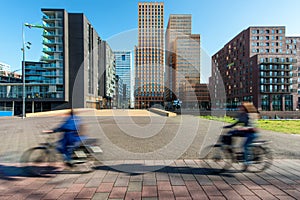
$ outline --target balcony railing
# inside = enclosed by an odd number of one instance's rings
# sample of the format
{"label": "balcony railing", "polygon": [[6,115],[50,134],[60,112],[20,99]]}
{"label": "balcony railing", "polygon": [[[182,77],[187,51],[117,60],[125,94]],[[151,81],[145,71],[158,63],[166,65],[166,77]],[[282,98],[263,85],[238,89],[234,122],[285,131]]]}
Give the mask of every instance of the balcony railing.
{"label": "balcony railing", "polygon": [[281,60],[283,59],[275,60],[277,59],[272,59],[272,61],[264,59],[263,61],[261,60],[260,59],[260,64],[265,64],[263,63],[270,64],[286,64],[297,63],[297,59],[291,59],[285,60],[287,59]]}

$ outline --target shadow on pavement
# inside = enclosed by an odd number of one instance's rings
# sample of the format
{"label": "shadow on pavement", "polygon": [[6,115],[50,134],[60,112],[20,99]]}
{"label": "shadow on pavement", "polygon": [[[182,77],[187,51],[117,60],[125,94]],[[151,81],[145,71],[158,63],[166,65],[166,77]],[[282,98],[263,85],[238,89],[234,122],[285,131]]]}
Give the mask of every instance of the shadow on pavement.
{"label": "shadow on pavement", "polygon": [[209,168],[196,168],[190,167],[170,166],[156,165],[150,166],[152,165],[132,164],[118,164],[120,165],[104,166],[98,166],[94,168],[97,170],[107,170],[111,171],[127,173],[128,175],[133,176],[142,174],[150,172],[169,173],[170,174],[183,174],[204,175],[216,175],[227,176],[232,177],[233,175],[229,173],[232,173],[241,172],[237,170],[227,170],[225,171],[221,169]]}
{"label": "shadow on pavement", "polygon": [[[104,166],[106,165],[98,166],[94,167],[94,170],[112,171],[117,172],[126,173],[131,176],[143,174],[150,172],[155,172],[173,174],[182,174],[205,175],[216,175],[221,176],[232,177],[234,173],[241,172],[237,170],[228,170],[224,171],[219,169],[211,168],[198,168],[188,167],[172,166],[156,165],[150,166],[152,165],[132,164],[118,164],[120,165]],[[28,172],[28,167],[21,167],[9,165],[5,165],[1,164],[0,167],[0,180],[12,180],[10,181],[18,180],[19,177],[44,177],[42,178],[52,177],[57,174],[82,174],[91,172],[93,171],[81,171],[63,170],[59,170],[59,168],[52,166],[38,167],[40,166],[34,166],[34,170],[39,171],[46,171],[47,173],[36,175],[32,174]]]}
{"label": "shadow on pavement", "polygon": [[56,174],[58,168],[50,166],[43,167],[39,167],[35,166],[35,169],[41,171],[46,171],[46,170],[50,173],[45,174],[37,175],[30,174],[28,171],[28,167],[21,167],[9,165],[5,165],[1,164],[0,167],[0,180],[11,180],[11,181],[19,179],[16,177],[52,177],[51,174]]}

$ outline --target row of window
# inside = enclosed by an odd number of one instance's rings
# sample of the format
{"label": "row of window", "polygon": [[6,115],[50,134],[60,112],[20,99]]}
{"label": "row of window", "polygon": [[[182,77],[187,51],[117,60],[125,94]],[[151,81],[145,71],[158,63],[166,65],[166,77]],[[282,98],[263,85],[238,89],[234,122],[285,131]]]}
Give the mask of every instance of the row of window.
{"label": "row of window", "polygon": [[270,29],[272,30],[268,29],[252,29],[252,34],[271,34],[269,33],[276,34],[274,33],[278,34],[282,34],[283,32],[283,30],[281,29]]}
{"label": "row of window", "polygon": [[282,78],[271,78],[267,79],[261,78],[260,81],[261,84],[268,83],[272,84],[273,82],[274,84],[281,83],[285,83],[292,84],[293,82],[291,78],[286,79]]}
{"label": "row of window", "polygon": [[263,70],[274,70],[272,69],[277,70],[293,70],[293,65],[260,65],[260,69]]}
{"label": "row of window", "polygon": [[297,42],[297,40],[295,39],[287,39],[286,42],[288,44],[292,43],[296,44]]}
{"label": "row of window", "polygon": [[273,62],[277,63],[282,62],[293,62],[294,60],[292,57],[288,58],[275,58],[269,57],[271,58],[260,58],[260,62],[263,62],[261,63],[266,62]]}
{"label": "row of window", "polygon": [[[257,42],[252,42],[252,46],[270,46],[270,43],[269,42],[263,43],[265,42],[259,42],[261,43]],[[274,45],[278,46],[282,46],[284,44],[281,42],[275,42],[277,43],[273,42],[272,41],[271,46],[276,46]],[[296,49],[296,46],[295,47]]]}
{"label": "row of window", "polygon": [[[273,49],[275,48],[270,49],[266,49],[262,48],[258,49],[257,47],[257,49],[253,48],[252,51],[254,53],[271,53],[269,52],[274,53],[282,53],[283,52],[281,48],[279,49]],[[291,53],[287,51],[287,54]]]}
{"label": "row of window", "polygon": [[260,74],[262,77],[267,76],[276,76],[274,77],[278,76],[282,76],[291,77],[293,76],[293,72],[286,72],[282,71],[278,72],[274,71],[276,72],[272,71],[266,72],[261,71]]}
{"label": "row of window", "polygon": [[281,36],[270,36],[272,37],[268,36],[252,36],[252,40],[283,40],[283,37]]}

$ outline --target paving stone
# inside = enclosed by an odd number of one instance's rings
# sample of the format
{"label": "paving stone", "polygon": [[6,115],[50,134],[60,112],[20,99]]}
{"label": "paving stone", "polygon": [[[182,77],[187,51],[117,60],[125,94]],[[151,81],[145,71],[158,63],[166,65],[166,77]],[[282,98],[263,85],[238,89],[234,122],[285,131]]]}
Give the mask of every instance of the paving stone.
{"label": "paving stone", "polygon": [[169,177],[167,173],[156,173],[156,180],[159,181],[169,181]]}
{"label": "paving stone", "polygon": [[126,189],[130,192],[141,192],[142,190],[142,182],[138,181],[131,181],[130,183],[129,181],[128,189]]}
{"label": "paving stone", "polygon": [[239,194],[243,196],[251,196],[255,194],[251,192],[246,186],[242,185],[235,185],[233,186],[232,186],[235,191]]}
{"label": "paving stone", "polygon": [[[46,195],[42,194],[31,194],[25,198],[27,199],[25,200],[40,200]],[[0,196],[0,198],[1,200],[4,199],[6,199],[2,196]]]}
{"label": "paving stone", "polygon": [[195,177],[198,182],[201,186],[209,185],[213,185],[213,182],[205,175],[195,175]]}
{"label": "paving stone", "polygon": [[75,199],[78,194],[79,193],[65,193],[61,195],[58,199],[59,200],[66,200]]}
{"label": "paving stone", "polygon": [[188,190],[186,186],[172,186],[173,192],[176,198],[181,197],[190,197]]}
{"label": "paving stone", "polygon": [[216,196],[212,195],[214,196],[209,196],[209,199],[212,200],[225,200],[227,199],[223,196]]}
{"label": "paving stone", "polygon": [[202,186],[203,189],[208,196],[221,196],[222,194],[215,186],[211,185],[206,185]]}
{"label": "paving stone", "polygon": [[96,192],[98,192],[107,193],[105,192],[110,193],[111,192],[113,187],[114,183],[101,183],[97,189]]}
{"label": "paving stone", "polygon": [[158,192],[158,196],[160,200],[166,200],[175,199],[174,194],[172,191],[166,190],[161,190],[159,191]]}
{"label": "paving stone", "polygon": [[275,197],[278,198],[280,200],[294,200],[296,199],[290,196],[283,196],[279,195]]}
{"label": "paving stone", "polygon": [[200,190],[189,190],[190,196],[191,194],[192,199],[206,200],[210,199],[208,197],[202,189]]}
{"label": "paving stone", "polygon": [[230,185],[223,180],[219,180],[221,181],[213,181],[214,185],[220,190],[231,190],[232,188]]}
{"label": "paving stone", "polygon": [[143,199],[145,197],[157,197],[158,193],[157,195],[157,186],[143,186],[142,191],[142,195]]}
{"label": "paving stone", "polygon": [[189,191],[194,190],[202,190],[202,188],[201,187],[197,181],[185,181],[185,184]]}
{"label": "paving stone", "polygon": [[185,185],[184,181],[181,176],[180,174],[169,174],[169,178],[171,183],[171,185]]}
{"label": "paving stone", "polygon": [[78,194],[81,190],[85,185],[86,184],[73,184],[64,192],[67,193],[76,193],[77,192]]}
{"label": "paving stone", "polygon": [[57,199],[67,190],[65,189],[55,189],[51,190],[48,194],[47,192],[47,195],[42,198],[45,199]]}
{"label": "paving stone", "polygon": [[125,200],[138,200],[142,199],[142,193],[140,192],[127,192],[125,198]]}
{"label": "paving stone", "polygon": [[242,196],[238,194],[235,190],[231,189],[233,190],[223,190],[221,191],[224,196],[228,199],[243,200]]}
{"label": "paving stone", "polygon": [[281,195],[285,196],[286,194],[285,192],[276,187],[272,185],[262,185],[262,189],[263,188],[270,193],[277,196],[279,195],[280,197],[280,195],[283,196]]}
{"label": "paving stone", "polygon": [[91,178],[85,185],[85,187],[90,187],[94,188],[99,186],[101,184],[102,180],[102,179],[95,178]]}
{"label": "paving stone", "polygon": [[109,196],[109,193],[95,193],[92,199],[93,200],[107,200]]}
{"label": "paving stone", "polygon": [[171,183],[168,181],[158,181],[157,184],[158,190],[167,190],[171,191],[172,190]]}
{"label": "paving stone", "polygon": [[244,196],[242,197],[246,200],[261,200],[258,196],[254,196],[252,195],[250,196]]}
{"label": "paving stone", "polygon": [[127,188],[128,187],[113,187],[113,188],[109,196],[110,199],[124,199]]}
{"label": "paving stone", "polygon": [[91,198],[93,197],[95,192],[96,192],[97,188],[83,188],[80,192],[76,197],[77,198],[84,198],[82,199],[87,198]]}
{"label": "paving stone", "polygon": [[253,194],[254,193],[259,197],[262,199],[266,199],[266,200],[270,199],[271,200],[276,199],[276,197],[265,190],[253,190]]}
{"label": "paving stone", "polygon": [[248,180],[250,181],[241,181],[241,183],[251,190],[257,189],[256,190],[262,189],[261,186],[260,186],[252,181]]}
{"label": "paving stone", "polygon": [[294,190],[285,190],[286,193],[293,197],[297,199],[300,199],[300,191]]}

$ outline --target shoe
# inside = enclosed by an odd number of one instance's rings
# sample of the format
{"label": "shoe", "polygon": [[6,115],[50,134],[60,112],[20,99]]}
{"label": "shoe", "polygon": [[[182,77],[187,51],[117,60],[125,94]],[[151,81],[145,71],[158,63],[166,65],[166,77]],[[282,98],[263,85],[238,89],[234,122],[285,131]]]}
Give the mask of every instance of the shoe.
{"label": "shoe", "polygon": [[243,172],[247,171],[249,165],[245,164],[244,163],[242,170]]}
{"label": "shoe", "polygon": [[65,161],[64,164],[69,167],[73,167],[74,166],[74,162],[71,160],[69,161]]}

